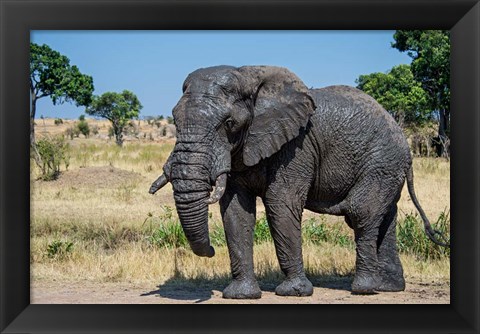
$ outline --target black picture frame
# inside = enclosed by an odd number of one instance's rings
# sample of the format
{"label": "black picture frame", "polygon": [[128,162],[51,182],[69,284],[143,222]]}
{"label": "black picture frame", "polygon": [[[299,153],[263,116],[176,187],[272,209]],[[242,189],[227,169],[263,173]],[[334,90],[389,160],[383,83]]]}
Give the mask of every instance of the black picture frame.
{"label": "black picture frame", "polygon": [[[479,190],[480,60],[480,4],[474,0],[386,1],[359,0],[243,1],[166,1],[103,0],[99,1],[51,0],[27,1],[0,0],[1,47],[0,124],[0,329],[1,333],[74,332],[96,333],[119,332],[194,332],[199,333],[268,332],[317,332],[354,333],[359,332],[478,333],[480,316],[479,273]],[[29,236],[30,199],[28,64],[30,30],[41,29],[145,30],[158,29],[245,29],[249,30],[374,29],[451,29],[452,52],[451,89],[452,128],[451,197],[452,240],[451,265],[451,305],[208,305],[30,305],[30,259]]]}

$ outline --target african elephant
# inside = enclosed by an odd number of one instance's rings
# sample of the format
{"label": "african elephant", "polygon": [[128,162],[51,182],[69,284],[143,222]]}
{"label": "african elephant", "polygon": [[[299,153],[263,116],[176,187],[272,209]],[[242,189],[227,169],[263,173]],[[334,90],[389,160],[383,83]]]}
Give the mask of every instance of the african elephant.
{"label": "african elephant", "polygon": [[260,197],[263,201],[279,264],[286,278],[275,290],[277,295],[290,296],[307,296],[313,294],[313,286],[304,273],[301,243],[301,221],[303,208],[318,213],[344,216],[346,222],[354,231],[356,246],[356,270],[351,290],[356,293],[372,293],[376,291],[402,291],[405,287],[402,267],[396,246],[396,225],[397,205],[405,179],[413,202],[421,214],[427,234],[436,242],[435,234],[414,194],[412,164],[409,148],[402,132],[393,119],[374,99],[357,89],[345,86],[337,86],[308,90],[298,77],[284,68],[265,66],[246,66],[242,67],[219,66],[199,69],[188,75],[183,85],[183,95],[172,111],[177,131],[176,145],[163,168],[164,173],[151,185],[150,193],[154,193],[168,182],[172,183],[175,203],[181,224],[193,252],[200,256],[213,257],[214,251],[210,244],[208,228],[208,205],[219,200],[231,264],[232,281],[223,291],[223,298],[261,298],[261,291],[254,275],[253,262],[253,235],[256,212],[256,197]]}

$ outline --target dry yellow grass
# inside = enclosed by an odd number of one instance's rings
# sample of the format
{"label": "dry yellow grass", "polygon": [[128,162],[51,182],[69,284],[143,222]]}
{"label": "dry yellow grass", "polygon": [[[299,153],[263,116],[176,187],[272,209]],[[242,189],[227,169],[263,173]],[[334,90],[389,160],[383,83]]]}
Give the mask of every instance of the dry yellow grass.
{"label": "dry yellow grass", "polygon": [[[31,250],[32,279],[73,281],[84,280],[99,282],[150,282],[161,283],[179,276],[198,280],[214,278],[225,281],[229,279],[229,261],[226,247],[216,247],[216,256],[210,259],[197,257],[188,249],[155,248],[142,240],[134,232],[140,230],[149,216],[159,217],[163,214],[162,205],[174,206],[171,185],[166,186],[154,196],[147,193],[151,183],[161,172],[161,168],[174,144],[173,139],[159,142],[143,141],[127,141],[121,150],[112,141],[96,138],[76,138],[71,142],[71,154],[69,170],[64,172],[58,181],[47,182],[35,180],[36,170],[32,169],[32,229]],[[417,196],[431,221],[435,222],[439,215],[450,209],[450,164],[442,159],[416,158],[414,162],[415,186]],[[308,273],[320,279],[325,276],[351,274],[354,268],[355,250],[331,244],[316,246],[306,242],[304,246],[304,260]],[[450,265],[448,259],[426,262],[420,261],[409,255],[401,255],[406,277],[422,280],[434,280],[449,281]],[[256,274],[265,281],[277,281],[281,278],[273,246],[269,244],[261,244],[254,247]],[[49,258],[46,254],[47,247],[55,240],[69,241],[74,243],[73,251],[62,258]],[[400,201],[400,217],[416,211],[405,188]],[[326,216],[325,221],[330,224],[340,224],[346,233],[351,233],[341,217]],[[220,219],[218,204],[211,206],[212,222],[219,223]],[[109,245],[106,239],[118,237],[121,233],[123,242]],[[60,127],[46,123],[44,128],[54,134]],[[304,218],[320,216],[306,211]],[[37,120],[37,127],[42,127],[42,120]],[[259,212],[265,211],[259,201]]]}
{"label": "dry yellow grass", "polygon": [[[36,135],[40,137],[48,135],[49,136],[64,135],[68,129],[78,123],[78,120],[62,119],[62,124],[55,124],[55,119],[51,118],[35,119],[35,127]],[[150,133],[155,141],[163,139],[160,133],[161,129],[157,126],[148,124],[148,122],[144,120],[133,120],[132,122],[135,124],[138,130],[138,138],[151,141],[150,138]],[[95,119],[87,117],[85,119],[88,123],[91,129],[95,126],[98,130],[99,136],[90,136],[93,137],[100,138],[106,141],[108,137],[109,128],[112,127],[110,121],[101,119]],[[131,138],[127,137],[125,141],[137,141],[137,138]],[[163,120],[158,123],[164,126],[167,124],[167,120]],[[85,138],[81,135],[80,135],[80,140]]]}
{"label": "dry yellow grass", "polygon": [[[450,163],[444,159],[426,158],[416,158],[413,160],[414,172],[414,183],[415,191],[420,203],[431,221],[434,222],[442,212],[450,211]],[[399,209],[400,215],[417,212],[411,200],[406,185],[403,190],[401,199],[399,203]]]}

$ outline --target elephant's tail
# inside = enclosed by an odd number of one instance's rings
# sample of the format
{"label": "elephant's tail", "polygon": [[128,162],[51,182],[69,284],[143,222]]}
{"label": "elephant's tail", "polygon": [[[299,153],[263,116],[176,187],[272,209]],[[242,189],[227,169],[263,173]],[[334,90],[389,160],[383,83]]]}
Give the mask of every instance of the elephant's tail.
{"label": "elephant's tail", "polygon": [[445,236],[439,231],[433,229],[431,225],[415,194],[413,180],[413,167],[411,164],[406,175],[408,191],[412,200],[420,215],[424,223],[425,232],[431,241],[440,246],[445,247],[450,247],[449,241],[447,241]]}

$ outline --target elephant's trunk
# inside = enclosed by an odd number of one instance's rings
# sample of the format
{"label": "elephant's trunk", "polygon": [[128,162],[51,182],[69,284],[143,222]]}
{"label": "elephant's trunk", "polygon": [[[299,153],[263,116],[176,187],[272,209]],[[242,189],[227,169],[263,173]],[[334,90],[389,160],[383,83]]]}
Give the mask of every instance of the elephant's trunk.
{"label": "elephant's trunk", "polygon": [[212,189],[209,180],[209,173],[203,166],[182,163],[172,166],[171,180],[174,191],[174,198],[178,214],[182,227],[193,252],[197,255],[211,257],[214,255],[214,250],[212,246],[211,248],[208,230],[208,206],[206,202]]}
{"label": "elephant's trunk", "polygon": [[[220,151],[212,141],[207,141],[205,135],[193,135],[189,133],[178,138],[173,152],[164,168],[166,176],[173,186],[176,209],[185,234],[193,252],[197,255],[210,257],[214,255],[214,250],[210,243],[208,227],[208,205],[220,199],[226,186],[226,174],[230,169],[230,158],[228,152],[221,154],[213,153]],[[161,177],[155,185],[161,184],[164,180]],[[212,185],[215,185],[215,189],[212,193]]]}

